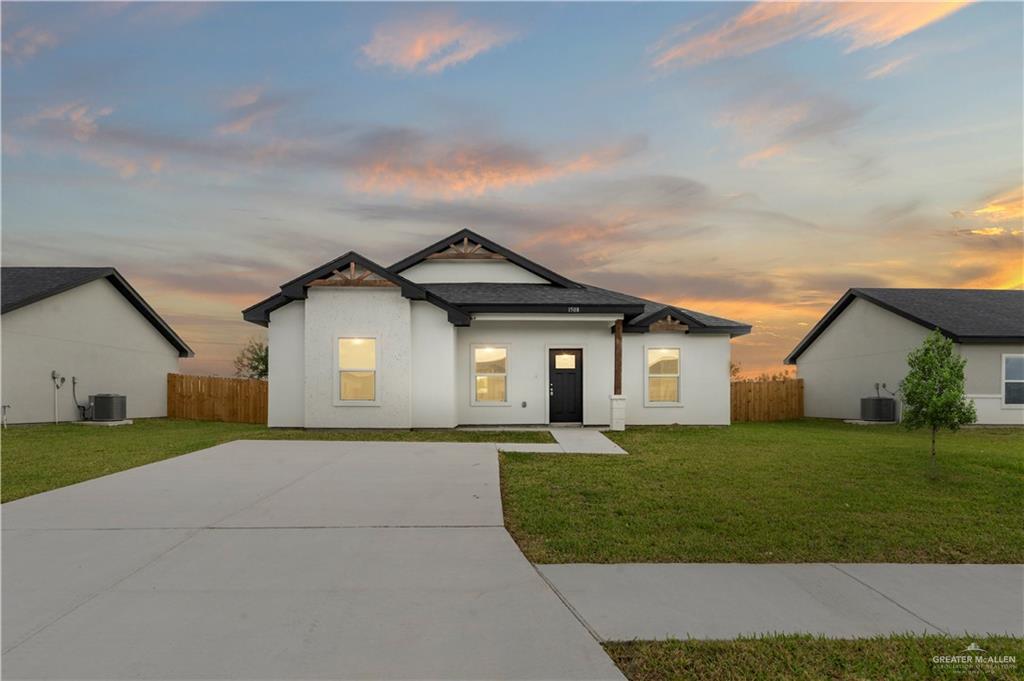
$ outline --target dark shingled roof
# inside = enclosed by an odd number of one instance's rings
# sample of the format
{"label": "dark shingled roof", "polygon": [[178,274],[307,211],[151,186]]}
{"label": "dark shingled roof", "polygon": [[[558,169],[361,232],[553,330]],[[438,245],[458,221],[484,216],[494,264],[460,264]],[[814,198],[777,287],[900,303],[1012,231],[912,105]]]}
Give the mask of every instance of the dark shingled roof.
{"label": "dark shingled roof", "polygon": [[0,299],[2,299],[2,313],[6,313],[42,299],[109,275],[113,269],[97,267],[3,267],[0,271]]}
{"label": "dark shingled roof", "polygon": [[669,315],[687,322],[693,330],[708,332],[728,332],[734,335],[742,335],[750,331],[749,325],[597,287],[581,284],[581,288],[567,289],[544,284],[480,283],[437,283],[421,285],[427,290],[453,305],[470,312],[499,312],[505,307],[535,306],[544,312],[562,312],[566,306],[580,306],[581,312],[592,311],[623,312],[627,317],[627,330],[643,331],[652,323]]}
{"label": "dark shingled roof", "polygon": [[477,307],[499,305],[551,305],[624,306],[637,307],[636,312],[640,312],[640,304],[636,301],[612,292],[593,288],[564,288],[547,284],[484,283],[433,283],[421,285],[426,289],[453,304],[471,311],[479,311]]}
{"label": "dark shingled roof", "polygon": [[[569,307],[576,308],[572,312],[613,313],[623,315],[626,332],[646,332],[651,324],[670,315],[686,324],[691,333],[728,333],[731,337],[747,334],[752,329],[749,325],[569,280],[469,230],[461,230],[391,266],[387,271],[407,289],[424,291],[428,301],[449,311],[449,321],[460,326],[469,324],[468,313],[513,312],[566,313]],[[547,284],[486,283],[414,283],[400,277],[398,273],[424,260],[431,254],[447,248],[453,243],[467,239],[501,255],[511,262],[551,282]],[[305,298],[304,286],[336,267],[336,260],[282,285],[280,292],[244,310],[243,319],[266,327],[271,312],[290,301]],[[349,253],[342,257],[357,257],[365,261],[361,255]]]}
{"label": "dark shingled roof", "polygon": [[0,298],[2,315],[55,295],[105,277],[178,351],[180,357],[191,357],[195,353],[143,299],[114,268],[106,267],[2,267],[0,271]]}
{"label": "dark shingled roof", "polygon": [[949,338],[962,343],[979,342],[1024,341],[1024,290],[889,288],[852,288],[840,299],[786,358],[786,363],[791,364],[855,298],[861,298],[930,329],[938,329]]}
{"label": "dark shingled roof", "polygon": [[[670,315],[677,319],[681,319],[693,326],[704,327],[710,330],[729,330],[734,336],[748,334],[752,327],[747,324],[679,307],[653,301],[622,293],[607,291],[620,297],[640,303],[645,307],[639,315],[629,323],[633,326],[644,326]],[[587,285],[590,290],[607,290]]]}

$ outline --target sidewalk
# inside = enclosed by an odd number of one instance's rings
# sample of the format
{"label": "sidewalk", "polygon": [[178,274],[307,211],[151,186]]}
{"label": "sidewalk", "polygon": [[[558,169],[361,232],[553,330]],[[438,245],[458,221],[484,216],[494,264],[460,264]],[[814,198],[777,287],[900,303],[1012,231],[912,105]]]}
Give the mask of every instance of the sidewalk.
{"label": "sidewalk", "polygon": [[536,566],[585,623],[603,640],[659,639],[672,638],[728,639],[739,636],[778,633],[806,633],[841,638],[864,637],[897,633],[1024,635],[1024,565],[850,564],[633,564],[617,565],[569,564]]}
{"label": "sidewalk", "polygon": [[578,454],[597,454],[624,455],[628,453],[610,440],[600,430],[579,428],[552,428],[550,432],[557,442],[553,444],[507,443],[500,443],[496,445],[500,451],[513,452],[544,453],[559,454],[563,453]]}

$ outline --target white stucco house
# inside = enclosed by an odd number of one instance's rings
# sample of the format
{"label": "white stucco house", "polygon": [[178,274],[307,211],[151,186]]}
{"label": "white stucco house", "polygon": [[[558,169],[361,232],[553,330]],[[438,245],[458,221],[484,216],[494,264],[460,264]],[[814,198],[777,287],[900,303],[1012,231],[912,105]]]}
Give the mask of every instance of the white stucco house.
{"label": "white stucco house", "polygon": [[574,282],[472,231],[463,229],[386,268],[352,251],[282,285],[279,292],[243,311],[243,319],[269,328],[269,425],[317,428],[399,428],[491,424],[543,424],[565,422],[621,427],[625,424],[728,424],[730,420],[730,338],[750,332],[749,325]]}
{"label": "white stucco house", "polygon": [[9,424],[79,420],[81,415],[73,397],[72,380],[80,403],[86,403],[89,394],[114,393],[126,396],[127,418],[166,416],[167,374],[178,370],[179,358],[193,356],[192,350],[125,280],[115,269],[94,267],[2,267],[0,283],[2,360],[0,394]]}
{"label": "white stucco house", "polygon": [[786,358],[786,363],[797,366],[798,376],[804,380],[805,410],[806,416],[857,420],[860,415],[860,398],[876,396],[875,383],[885,383],[894,393],[908,370],[906,358],[935,328],[955,342],[958,352],[966,359],[965,380],[967,396],[974,401],[979,424],[1024,425],[1024,290],[920,289],[858,288],[847,291]]}

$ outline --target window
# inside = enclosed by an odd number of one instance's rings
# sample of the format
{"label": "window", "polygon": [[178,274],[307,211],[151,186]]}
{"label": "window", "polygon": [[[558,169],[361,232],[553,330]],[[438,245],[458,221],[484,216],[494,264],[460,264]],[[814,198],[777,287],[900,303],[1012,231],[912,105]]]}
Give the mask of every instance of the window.
{"label": "window", "polygon": [[338,338],[339,396],[340,401],[354,401],[367,402],[376,400],[376,370],[377,358],[375,338]]}
{"label": "window", "polygon": [[555,369],[576,369],[576,357],[575,353],[555,354]]}
{"label": "window", "polygon": [[647,398],[649,403],[679,403],[680,352],[679,348],[647,348]]}
{"label": "window", "polygon": [[1024,405],[1024,355],[1003,355],[1003,405]]}
{"label": "window", "polygon": [[504,346],[473,346],[474,401],[480,403],[505,403],[507,390],[507,360],[508,348]]}

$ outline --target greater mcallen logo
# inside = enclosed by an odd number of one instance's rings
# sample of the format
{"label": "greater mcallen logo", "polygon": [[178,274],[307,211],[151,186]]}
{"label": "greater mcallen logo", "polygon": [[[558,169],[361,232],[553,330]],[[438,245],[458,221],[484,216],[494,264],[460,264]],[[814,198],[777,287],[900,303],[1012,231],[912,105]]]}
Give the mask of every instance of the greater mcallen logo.
{"label": "greater mcallen logo", "polygon": [[937,655],[932,657],[932,663],[937,666],[957,668],[966,671],[975,670],[1016,669],[1017,660],[1015,655],[989,655],[986,650],[980,647],[976,642],[972,642],[957,655]]}

